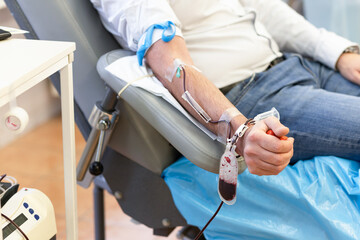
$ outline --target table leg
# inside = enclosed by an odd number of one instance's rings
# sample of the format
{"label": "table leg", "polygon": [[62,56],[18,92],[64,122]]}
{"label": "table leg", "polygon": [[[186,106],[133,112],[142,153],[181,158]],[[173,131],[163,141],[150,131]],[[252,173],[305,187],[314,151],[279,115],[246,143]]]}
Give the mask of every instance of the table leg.
{"label": "table leg", "polygon": [[[0,233],[0,240],[3,240],[2,228],[1,226]],[[2,221],[1,210],[1,202],[0,205],[0,223]]]}
{"label": "table leg", "polygon": [[61,94],[62,129],[63,133],[63,148],[64,170],[65,197],[66,217],[66,240],[77,240],[78,238],[77,204],[76,166],[75,151],[75,137],[74,114],[73,82],[72,73],[72,65],[70,62],[67,66],[60,70]]}

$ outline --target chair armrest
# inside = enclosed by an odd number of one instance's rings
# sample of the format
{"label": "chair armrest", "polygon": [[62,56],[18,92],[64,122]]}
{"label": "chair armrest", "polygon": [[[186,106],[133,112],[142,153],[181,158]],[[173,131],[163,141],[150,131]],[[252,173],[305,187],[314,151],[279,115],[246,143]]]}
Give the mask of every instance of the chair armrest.
{"label": "chair armrest", "polygon": [[[122,98],[170,143],[183,155],[196,165],[210,172],[218,173],[219,165],[219,160],[224,150],[224,145],[218,142],[213,140],[175,108],[165,100],[137,87],[129,86],[121,95]],[[98,73],[108,86],[112,88],[115,92],[119,92],[127,83],[108,72],[105,68],[114,61],[122,57],[132,55],[132,52],[121,50],[114,50],[102,56],[99,60],[97,66]],[[162,149],[157,150],[162,152]]]}

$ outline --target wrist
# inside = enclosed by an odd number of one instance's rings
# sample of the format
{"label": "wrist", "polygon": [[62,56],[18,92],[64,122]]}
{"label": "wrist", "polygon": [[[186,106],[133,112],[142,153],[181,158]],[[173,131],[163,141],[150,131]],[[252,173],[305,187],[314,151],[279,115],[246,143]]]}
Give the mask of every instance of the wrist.
{"label": "wrist", "polygon": [[246,137],[255,123],[256,122],[252,119],[248,119],[243,116],[238,118],[234,121],[234,128],[232,128],[232,134],[231,132],[232,139],[232,143],[236,145],[236,152],[241,156],[243,156],[244,147],[245,145],[245,141],[244,141]]}
{"label": "wrist", "polygon": [[248,120],[245,116],[241,115],[239,115],[237,116],[232,119],[231,118],[230,125],[230,136],[233,136],[237,129]]}
{"label": "wrist", "polygon": [[355,54],[359,54],[360,53],[359,48],[358,46],[351,46],[347,48],[346,48],[341,54],[338,59],[335,65],[335,69],[338,70],[340,70],[342,66],[341,67],[344,58],[346,58],[346,56]]}

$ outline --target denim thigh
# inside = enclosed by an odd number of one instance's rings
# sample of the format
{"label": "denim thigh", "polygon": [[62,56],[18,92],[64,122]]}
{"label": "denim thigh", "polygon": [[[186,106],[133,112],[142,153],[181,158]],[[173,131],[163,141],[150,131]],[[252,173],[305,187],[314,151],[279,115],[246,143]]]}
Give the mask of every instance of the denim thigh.
{"label": "denim thigh", "polygon": [[286,60],[264,72],[257,74],[253,77],[241,82],[228,92],[226,96],[243,114],[249,118],[275,107],[280,113],[282,123],[290,128],[289,136],[295,137],[293,162],[302,159],[306,159],[322,155],[331,155],[360,161],[360,87],[346,80],[338,73],[316,62],[304,59],[297,55],[286,54]]}

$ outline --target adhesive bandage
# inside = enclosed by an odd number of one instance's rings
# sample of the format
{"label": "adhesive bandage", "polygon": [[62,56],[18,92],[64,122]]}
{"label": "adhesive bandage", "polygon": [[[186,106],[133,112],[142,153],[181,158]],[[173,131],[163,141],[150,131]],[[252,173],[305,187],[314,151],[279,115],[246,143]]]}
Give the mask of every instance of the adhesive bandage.
{"label": "adhesive bandage", "polygon": [[173,65],[168,68],[165,74],[165,78],[170,82],[172,82],[172,80],[176,72],[180,71],[180,67],[185,65],[184,64],[180,59],[176,59],[173,61]]}
{"label": "adhesive bandage", "polygon": [[194,69],[199,72],[201,72],[201,70],[196,67],[192,65],[185,64],[181,59],[176,58],[173,62],[173,65],[169,67],[165,73],[165,78],[170,82],[172,82],[172,80],[176,74],[177,79],[178,78],[180,78],[180,73],[182,69],[186,66],[192,67]]}
{"label": "adhesive bandage", "polygon": [[235,107],[232,107],[225,110],[218,121],[218,136],[217,140],[225,144],[226,143],[226,139],[230,137],[229,135],[230,131],[230,123],[233,118],[241,114],[239,110]]}

